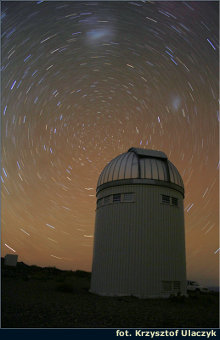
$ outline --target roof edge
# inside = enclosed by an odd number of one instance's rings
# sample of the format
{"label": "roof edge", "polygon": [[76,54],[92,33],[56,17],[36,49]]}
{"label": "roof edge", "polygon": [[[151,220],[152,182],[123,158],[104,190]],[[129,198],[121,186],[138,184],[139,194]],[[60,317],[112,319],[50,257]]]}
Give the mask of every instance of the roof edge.
{"label": "roof edge", "polygon": [[128,185],[134,184],[149,185],[153,185],[170,188],[176,190],[182,194],[183,198],[184,198],[185,191],[184,188],[174,183],[169,182],[165,181],[150,179],[143,179],[132,178],[128,179],[124,179],[116,180],[108,182],[102,184],[96,188],[96,196],[101,191],[105,189],[113,186]]}
{"label": "roof edge", "polygon": [[128,149],[128,152],[134,152],[137,156],[142,157],[148,157],[164,159],[168,159],[165,153],[161,151],[156,150],[146,149],[132,147]]}

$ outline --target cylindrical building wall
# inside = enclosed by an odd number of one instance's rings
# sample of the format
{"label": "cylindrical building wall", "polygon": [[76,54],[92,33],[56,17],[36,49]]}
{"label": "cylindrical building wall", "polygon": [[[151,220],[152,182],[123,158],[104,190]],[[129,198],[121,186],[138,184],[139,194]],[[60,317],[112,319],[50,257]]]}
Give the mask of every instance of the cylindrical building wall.
{"label": "cylindrical building wall", "polygon": [[126,152],[116,157],[106,165],[99,177],[97,187],[97,204],[92,274],[90,291],[101,295],[120,296],[131,295],[144,298],[168,297],[172,294],[181,294],[186,295],[186,274],[185,251],[184,218],[183,200],[184,196],[184,185],[180,174],[175,166],[168,160],[166,155],[161,151],[136,148],[131,148]]}
{"label": "cylindrical building wall", "polygon": [[183,195],[177,190],[164,186],[140,183],[136,184],[113,185],[100,190],[97,195],[98,202],[96,212],[95,235],[91,287],[90,291],[101,295],[120,296],[132,295],[143,298],[164,297],[179,293],[186,295],[186,275],[185,250]]}

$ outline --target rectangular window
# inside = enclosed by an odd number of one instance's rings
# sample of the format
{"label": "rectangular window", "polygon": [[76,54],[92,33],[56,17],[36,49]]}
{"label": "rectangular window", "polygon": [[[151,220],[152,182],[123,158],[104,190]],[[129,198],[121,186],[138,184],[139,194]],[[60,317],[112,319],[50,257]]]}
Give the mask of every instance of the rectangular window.
{"label": "rectangular window", "polygon": [[172,293],[170,292],[176,293],[180,291],[180,281],[162,281],[162,291],[165,293]]}
{"label": "rectangular window", "polygon": [[176,291],[180,291],[180,281],[173,281],[173,289]]}
{"label": "rectangular window", "polygon": [[112,202],[111,197],[111,195],[104,197],[104,204],[110,204]]}
{"label": "rectangular window", "polygon": [[172,205],[178,206],[178,198],[172,197],[171,196]]}
{"label": "rectangular window", "polygon": [[172,281],[162,281],[162,291],[165,292],[171,292],[172,290]]}
{"label": "rectangular window", "polygon": [[165,204],[170,204],[170,196],[164,195],[162,195],[162,203]]}
{"label": "rectangular window", "polygon": [[133,202],[134,200],[134,193],[124,193],[123,200],[125,202]]}
{"label": "rectangular window", "polygon": [[121,194],[113,194],[113,203],[116,202],[121,202]]}

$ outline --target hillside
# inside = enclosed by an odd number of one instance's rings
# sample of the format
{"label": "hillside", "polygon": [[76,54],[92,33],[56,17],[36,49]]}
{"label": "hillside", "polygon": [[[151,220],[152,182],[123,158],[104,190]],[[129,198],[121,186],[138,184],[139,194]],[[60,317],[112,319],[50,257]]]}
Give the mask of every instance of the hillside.
{"label": "hillside", "polygon": [[213,328],[219,326],[218,301],[218,294],[213,292],[209,294],[194,294],[185,299],[184,297],[165,299],[140,299],[133,297],[102,297],[89,293],[90,281],[91,273],[80,271],[63,271],[56,268],[47,267],[43,268],[35,266],[29,266],[21,262],[17,263],[17,267],[5,267],[2,260],[2,328],[9,328],[120,328],[179,328],[194,327]]}

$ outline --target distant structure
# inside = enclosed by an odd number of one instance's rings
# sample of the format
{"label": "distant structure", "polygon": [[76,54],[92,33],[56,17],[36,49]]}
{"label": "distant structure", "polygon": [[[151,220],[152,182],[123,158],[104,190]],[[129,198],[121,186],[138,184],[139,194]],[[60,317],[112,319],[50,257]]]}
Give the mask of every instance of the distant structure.
{"label": "distant structure", "polygon": [[18,255],[12,254],[7,254],[6,256],[5,254],[4,261],[4,265],[11,266],[16,266],[17,264]]}
{"label": "distant structure", "polygon": [[184,187],[182,179],[178,171],[163,152],[159,151],[136,148],[131,148],[125,153],[121,154],[108,163],[99,176],[97,187],[97,202],[91,287],[90,291],[99,295],[114,296],[126,296],[131,295],[143,298],[149,298],[168,297],[172,294],[181,294],[186,295],[186,274],[185,251],[184,218],[183,200],[184,196]]}

